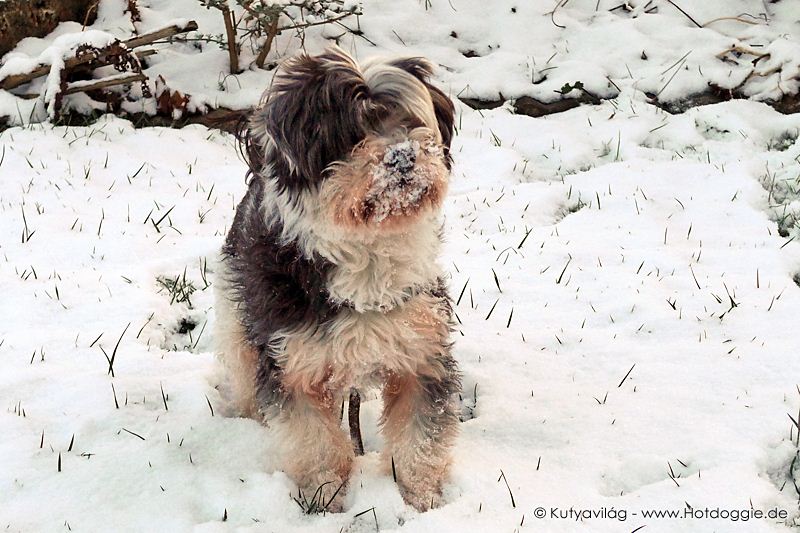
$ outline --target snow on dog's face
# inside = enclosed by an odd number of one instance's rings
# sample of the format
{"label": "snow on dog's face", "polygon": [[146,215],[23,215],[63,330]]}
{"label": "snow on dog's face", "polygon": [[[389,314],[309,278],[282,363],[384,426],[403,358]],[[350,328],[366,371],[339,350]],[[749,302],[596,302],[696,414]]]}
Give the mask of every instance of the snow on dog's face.
{"label": "snow on dog's face", "polygon": [[426,210],[438,208],[446,191],[448,172],[443,149],[428,128],[422,127],[392,138],[370,137],[356,147],[347,161],[333,164],[329,175],[321,189],[321,199],[327,207],[330,218],[338,225],[354,229],[366,226],[389,230],[399,227]]}
{"label": "snow on dog's face", "polygon": [[245,142],[251,168],[257,174],[277,180],[279,190],[296,199],[314,197],[321,205],[324,222],[348,230],[390,231],[402,228],[422,214],[438,208],[445,194],[450,165],[449,149],[453,131],[453,104],[443,93],[428,82],[433,67],[422,58],[375,60],[360,66],[341,49],[332,48],[317,56],[300,55],[285,62],[278,72],[261,105],[251,117]]}

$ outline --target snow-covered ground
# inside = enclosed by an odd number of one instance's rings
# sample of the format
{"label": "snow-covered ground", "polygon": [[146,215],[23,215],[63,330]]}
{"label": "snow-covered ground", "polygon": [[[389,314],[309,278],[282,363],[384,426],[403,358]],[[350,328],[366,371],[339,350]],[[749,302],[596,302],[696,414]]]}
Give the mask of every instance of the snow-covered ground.
{"label": "snow-covered ground", "polygon": [[[707,0],[685,4],[668,0],[565,0],[519,2],[514,0],[362,0],[362,16],[308,29],[303,45],[312,52],[333,41],[358,58],[376,54],[422,54],[440,65],[439,79],[455,97],[494,101],[530,96],[546,103],[562,97],[562,92],[580,82],[587,93],[600,98],[614,97],[626,88],[671,104],[707,89],[709,83],[722,90],[735,90],[756,100],[779,100],[783,96],[796,94],[800,88],[800,8],[795,0]],[[230,75],[227,51],[208,38],[220,40],[225,31],[220,11],[201,7],[198,0],[136,0],[141,21],[131,22],[126,0],[104,0],[98,4],[97,20],[84,35],[89,43],[103,44],[111,37],[128,38],[134,30],[140,34],[190,19],[197,21],[199,30],[188,35],[189,41],[155,44],[159,53],[146,59],[144,67],[152,91],[159,92],[156,81],[160,75],[169,89],[189,96],[188,111],[220,107],[242,109],[256,104],[272,73],[251,66],[261,44],[244,40],[240,56],[243,73]],[[58,57],[75,55],[74,33],[83,31],[80,23],[67,21],[45,38],[27,38],[2,59],[0,77],[21,72],[40,61],[58,64]],[[46,95],[38,100],[19,99],[0,89],[0,116],[13,123],[45,119],[59,79],[57,67],[54,75],[34,81],[20,91]],[[267,59],[272,62],[295,52],[300,43],[293,30],[279,34]],[[141,99],[141,90],[137,83],[129,89],[133,101],[122,105],[128,112],[155,112],[155,101]],[[66,96],[63,108],[84,111],[105,107],[82,94]],[[102,77],[114,73],[110,66],[97,71]],[[580,97],[580,90],[573,90],[567,97]]]}
{"label": "snow-covered ground", "polygon": [[[464,377],[464,420],[443,507],[421,514],[404,504],[390,474],[379,469],[378,399],[369,394],[361,412],[367,454],[357,461],[342,514],[305,515],[291,497],[297,488],[278,468],[267,431],[254,421],[233,417],[225,396],[221,369],[212,354],[214,259],[246,184],[232,137],[200,127],[137,130],[126,120],[107,116],[89,127],[24,126],[0,132],[0,526],[5,531],[426,531],[669,531],[782,531],[800,523],[795,476],[798,432],[788,414],[796,420],[800,404],[797,313],[800,308],[800,231],[793,226],[800,184],[800,116],[785,116],[756,101],[737,101],[694,109],[674,117],[645,102],[643,91],[660,90],[658,75],[692,48],[699,63],[673,77],[676,99],[696,91],[693,71],[715,72],[714,45],[734,45],[732,33],[744,31],[767,47],[797,47],[799,9],[789,0],[769,4],[771,26],[719,21],[728,32],[699,29],[660,1],[660,13],[631,18],[575,0],[551,16],[549,2],[526,20],[523,5],[471,1],[395,2],[368,0],[361,26],[381,52],[422,53],[442,64],[438,81],[454,95],[470,86],[474,97],[545,95],[576,80],[597,93],[609,75],[621,91],[615,99],[540,119],[514,115],[507,106],[479,113],[459,104],[451,191],[445,208],[446,250],[443,257],[461,326],[453,339]],[[706,2],[695,16],[706,20],[765,10],[761,2]],[[544,84],[524,84],[526,54],[545,64],[549,48],[565,56]],[[173,76],[182,91],[214,100],[223,51],[213,76]],[[142,24],[187,16],[186,3],[151,0]],[[241,94],[227,103],[251,104],[270,75],[249,70]],[[110,30],[118,5],[103,1],[99,29]],[[751,509],[783,512],[783,518],[748,519]],[[375,51],[362,38],[350,36],[361,58]],[[32,54],[43,51],[46,39],[22,43]],[[650,510],[676,511],[680,518],[646,517]],[[629,42],[630,63],[612,43]],[[189,69],[174,57],[160,68]],[[485,57],[465,58],[464,45]],[[713,519],[714,509],[739,516]],[[606,70],[627,64],[633,74]],[[501,52],[481,47],[497,40]],[[191,18],[211,17],[195,7]]]}

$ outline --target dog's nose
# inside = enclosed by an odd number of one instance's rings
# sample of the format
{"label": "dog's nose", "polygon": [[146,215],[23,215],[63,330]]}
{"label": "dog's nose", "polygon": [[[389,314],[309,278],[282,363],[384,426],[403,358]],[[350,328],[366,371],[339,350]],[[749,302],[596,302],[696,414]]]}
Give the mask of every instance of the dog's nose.
{"label": "dog's nose", "polygon": [[[384,158],[384,164],[395,173],[403,175],[407,174],[413,169],[416,162],[416,152],[411,143],[406,142],[390,147],[387,151]],[[401,185],[404,184],[401,178]]]}
{"label": "dog's nose", "polygon": [[409,174],[409,170],[401,171],[404,172],[398,175],[397,184],[400,188],[404,188],[413,182],[412,178]]}

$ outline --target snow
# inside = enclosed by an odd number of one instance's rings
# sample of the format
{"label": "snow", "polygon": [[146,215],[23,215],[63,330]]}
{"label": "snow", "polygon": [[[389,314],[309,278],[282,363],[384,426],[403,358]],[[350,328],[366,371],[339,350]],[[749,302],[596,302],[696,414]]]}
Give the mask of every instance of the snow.
{"label": "snow", "polygon": [[[68,33],[55,38],[52,44],[45,49],[35,58],[30,58],[22,54],[12,52],[4,57],[4,61],[0,69],[0,79],[33,71],[39,66],[46,65],[50,67],[49,73],[44,77],[43,87],[39,90],[47,111],[46,117],[52,120],[56,118],[56,102],[57,96],[60,91],[62,72],[65,66],[65,60],[74,56],[79,47],[85,45],[101,48],[109,45],[115,41],[115,37],[109,33],[97,30],[89,30],[78,33]],[[12,114],[8,110],[7,115]]]}
{"label": "snow", "polygon": [[0,79],[13,75],[24,74],[42,65],[55,65],[57,61],[63,64],[63,60],[73,55],[79,46],[88,45],[100,48],[107,46],[116,39],[109,33],[96,30],[88,30],[77,33],[67,33],[54,39],[53,44],[40,53],[37,58],[30,58],[22,54],[13,52],[4,56],[3,64],[0,68]]}
{"label": "snow", "polygon": [[[800,67],[798,12],[791,0],[765,3],[759,0],[714,0],[683,7],[692,20],[665,0],[654,1],[657,12],[649,12],[652,5],[639,2],[627,13],[617,0],[573,0],[554,10],[550,2],[533,2],[466,0],[402,2],[363,0],[362,15],[306,31],[305,49],[316,50],[333,40],[354,55],[366,57],[375,53],[424,54],[440,66],[439,79],[454,96],[492,101],[530,96],[546,103],[561,98],[561,88],[580,81],[589,94],[608,99],[627,89],[673,104],[707,89],[709,83],[726,90],[741,86],[742,93],[756,100],[774,100],[797,92]],[[187,35],[188,40],[152,45],[160,53],[147,59],[146,73],[154,90],[155,79],[162,75],[171,89],[193,96],[188,108],[191,112],[208,106],[242,109],[255,105],[273,73],[253,67],[259,43],[245,40],[240,55],[243,73],[229,74],[227,52],[216,43],[225,33],[222,16],[217,9],[204,9],[194,0],[152,0],[140,3],[141,22],[131,23],[120,0],[102,1],[93,29],[126,39],[135,28],[140,34],[163,27],[176,19],[196,19],[200,29]],[[36,58],[53,40],[82,30],[78,23],[63,23],[49,37],[25,39],[8,58],[18,67],[36,63]],[[295,31],[285,31],[275,39],[267,63],[291,54],[298,47]],[[0,114],[18,123],[16,108],[3,105]],[[64,101],[67,111],[78,97],[70,96]],[[345,28],[362,30],[363,36],[348,32]],[[28,92],[40,92],[37,80]],[[238,19],[244,17],[237,6],[234,10]],[[344,6],[349,9],[355,5],[349,0]]]}
{"label": "snow", "polygon": [[416,207],[433,184],[436,168],[432,169],[422,161],[420,150],[424,150],[433,156],[437,154],[441,157],[441,152],[434,145],[422,147],[419,141],[406,139],[406,140],[387,146],[381,161],[371,167],[372,184],[365,197],[374,205],[374,220],[379,223],[389,216]]}
{"label": "snow", "polygon": [[[512,114],[509,105],[477,112],[458,103],[450,191],[445,204],[445,250],[442,258],[459,321],[453,349],[464,375],[463,418],[442,508],[420,514],[404,504],[390,473],[379,468],[378,398],[370,392],[361,407],[366,455],[357,460],[341,514],[305,515],[291,498],[297,488],[279,468],[269,431],[253,421],[236,417],[228,404],[221,367],[210,352],[215,258],[243,192],[246,172],[231,136],[201,127],[136,129],[127,121],[107,115],[86,128],[31,124],[0,131],[0,369],[0,526],[8,531],[375,531],[532,531],[724,531],[769,532],[795,529],[800,517],[792,470],[798,432],[791,420],[800,408],[796,325],[799,306],[800,115],[781,115],[761,102],[738,100],[670,115],[646,102],[645,90],[680,100],[708,81],[749,76],[750,56],[737,64],[717,64],[714,55],[738,43],[772,55],[756,63],[790,91],[797,62],[797,14],[787,0],[768,5],[770,25],[722,20],[702,30],[661,2],[658,15],[608,12],[611,3],[573,0],[550,16],[548,6],[465,0],[416,4],[367,0],[360,26],[382,53],[422,53],[440,64],[437,85],[478,98],[529,96],[545,99],[565,84],[582,81],[587,91],[615,99],[538,119]],[[224,77],[225,51],[200,53],[188,43],[166,46],[146,72],[163,74],[172,87],[211,104],[250,106],[269,80],[270,72],[249,70],[239,77]],[[217,15],[181,0],[153,0],[142,9],[142,31],[189,14],[213,32]],[[781,510],[785,519],[645,518],[644,509],[684,511],[688,504],[695,510]],[[765,10],[761,2],[733,0],[692,4],[692,16],[701,22]],[[96,30],[123,31],[121,2],[103,1]],[[38,107],[0,90],[0,105],[23,123]],[[191,301],[175,302],[158,278],[192,283]],[[373,51],[362,38],[347,36],[341,44],[366,58]],[[37,58],[50,43],[28,38],[17,51]],[[772,93],[777,84],[754,75],[753,100]],[[291,50],[289,36],[280,36],[277,50]],[[312,51],[324,33],[314,33],[306,44]],[[553,507],[568,518],[551,518]]]}

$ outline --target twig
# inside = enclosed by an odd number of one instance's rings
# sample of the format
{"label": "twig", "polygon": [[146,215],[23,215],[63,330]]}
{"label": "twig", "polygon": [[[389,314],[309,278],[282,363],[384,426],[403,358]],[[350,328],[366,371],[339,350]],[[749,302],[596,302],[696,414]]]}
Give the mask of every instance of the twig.
{"label": "twig", "polygon": [[747,20],[739,17],[732,17],[721,17],[713,19],[703,24],[703,27],[707,27],[715,22],[729,20],[735,21],[751,25],[758,25],[761,23],[754,21]]}
{"label": "twig", "polygon": [[[354,14],[353,12],[348,12],[335,17],[314,22],[304,23],[279,28],[278,33],[288,30],[303,29],[315,26],[332,23],[337,23],[341,20]],[[338,25],[345,27],[350,32],[357,35],[362,36],[358,31],[346,27],[341,24]],[[375,44],[371,40],[370,43]]]}
{"label": "twig", "polygon": [[377,43],[376,43],[370,39],[363,35],[363,32],[351,29],[340,21],[338,20],[334,22],[348,32],[363,39],[373,46],[377,47]]}

